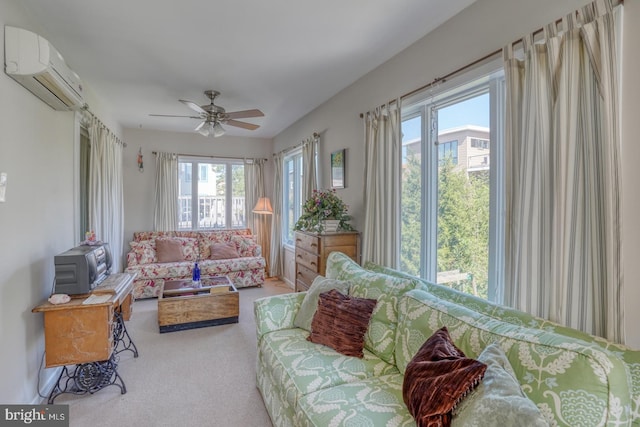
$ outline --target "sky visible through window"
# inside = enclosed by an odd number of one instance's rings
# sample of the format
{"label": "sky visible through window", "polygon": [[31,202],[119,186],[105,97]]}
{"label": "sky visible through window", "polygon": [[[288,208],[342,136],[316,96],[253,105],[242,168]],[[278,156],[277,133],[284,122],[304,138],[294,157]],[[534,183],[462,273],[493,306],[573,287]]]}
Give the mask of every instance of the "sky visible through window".
{"label": "sky visible through window", "polygon": [[[439,131],[466,125],[473,125],[486,127],[490,127],[490,120],[489,115],[490,111],[489,100],[489,94],[484,94],[452,105],[439,110],[438,119],[438,125]],[[403,138],[403,142],[415,139],[421,137],[420,126],[420,118],[418,117],[413,119],[404,121],[402,126]]]}

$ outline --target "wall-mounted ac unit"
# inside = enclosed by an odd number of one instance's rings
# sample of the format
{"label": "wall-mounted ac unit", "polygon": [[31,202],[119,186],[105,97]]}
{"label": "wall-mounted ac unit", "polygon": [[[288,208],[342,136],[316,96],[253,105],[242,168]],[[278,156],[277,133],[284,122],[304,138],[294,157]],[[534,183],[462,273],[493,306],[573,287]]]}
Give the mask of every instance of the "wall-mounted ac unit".
{"label": "wall-mounted ac unit", "polygon": [[68,67],[60,53],[44,38],[28,30],[9,26],[5,26],[5,72],[54,109],[59,110],[77,110],[85,105],[82,92],[82,83],[80,77]]}

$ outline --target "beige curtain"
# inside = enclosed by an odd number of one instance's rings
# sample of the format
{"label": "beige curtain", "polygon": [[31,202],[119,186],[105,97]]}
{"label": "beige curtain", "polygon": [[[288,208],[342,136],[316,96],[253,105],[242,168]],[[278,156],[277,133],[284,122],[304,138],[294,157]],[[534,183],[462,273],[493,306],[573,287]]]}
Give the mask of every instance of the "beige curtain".
{"label": "beige curtain", "polygon": [[590,4],[563,19],[563,32],[559,33],[555,24],[545,27],[544,42],[533,44],[533,35],[524,36],[524,57],[519,59],[510,44],[504,50],[507,88],[506,165],[506,192],[505,303],[535,315],[618,342],[624,341],[620,197],[621,191],[619,147],[617,56],[615,42],[615,25],[611,4],[609,0]]}
{"label": "beige curtain", "polygon": [[267,159],[255,159],[251,160],[245,160],[244,168],[245,178],[245,204],[247,213],[246,218],[247,227],[251,229],[256,238],[256,242],[262,247],[262,255],[265,259],[267,264],[266,269],[267,276],[270,272],[269,264],[270,260],[270,249],[271,243],[270,239],[271,219],[271,215],[265,214],[257,214],[252,211],[260,197],[265,197],[264,164]]}
{"label": "beige curtain", "polygon": [[176,230],[178,217],[178,200],[179,196],[178,179],[178,154],[159,152],[156,155],[156,170],[154,196],[155,203],[154,212],[154,230],[159,231],[169,231]]}
{"label": "beige curtain", "polygon": [[400,222],[401,130],[401,119],[398,101],[393,105],[387,105],[376,109],[366,114],[365,121],[365,186],[364,190],[365,204],[365,224],[363,232],[362,262],[370,261],[380,264],[397,268],[399,263]]}
{"label": "beige curtain", "polygon": [[271,270],[267,273],[271,277],[281,277],[284,272],[284,258],[282,241],[283,215],[282,209],[283,203],[283,165],[284,153],[274,154],[274,169],[273,198],[272,202],[273,213],[271,220],[271,234],[270,257],[269,264]]}
{"label": "beige curtain", "polygon": [[319,136],[315,135],[306,139],[302,144],[303,169],[302,178],[302,202],[306,201],[313,193],[313,191],[318,189],[317,158],[316,153],[319,140]]}
{"label": "beige curtain", "polygon": [[89,178],[89,228],[95,232],[97,239],[109,244],[113,257],[112,272],[120,271],[124,235],[123,234],[124,211],[123,204],[123,143],[94,116],[90,116],[89,135],[91,147],[90,153]]}

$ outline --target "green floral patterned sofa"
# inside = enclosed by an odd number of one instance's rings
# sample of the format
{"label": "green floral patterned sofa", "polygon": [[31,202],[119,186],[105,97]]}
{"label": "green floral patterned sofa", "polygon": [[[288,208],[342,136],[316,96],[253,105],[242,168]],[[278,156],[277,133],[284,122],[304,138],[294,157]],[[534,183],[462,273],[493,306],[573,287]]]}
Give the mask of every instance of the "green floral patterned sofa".
{"label": "green floral patterned sofa", "polygon": [[350,295],[378,299],[365,340],[364,359],[345,356],[329,348],[307,341],[308,331],[294,327],[294,320],[304,298],[304,293],[285,294],[257,300],[254,305],[258,338],[257,383],[274,426],[415,426],[415,422],[404,403],[402,395],[403,375],[409,362],[426,339],[443,326],[447,327],[456,345],[469,357],[476,358],[490,343],[498,343],[506,355],[526,396],[533,401],[551,426],[623,426],[638,425],[638,384],[637,377],[639,353],[533,317],[371,264],[362,268],[342,253],[333,252],[327,260],[326,277],[350,282]]}

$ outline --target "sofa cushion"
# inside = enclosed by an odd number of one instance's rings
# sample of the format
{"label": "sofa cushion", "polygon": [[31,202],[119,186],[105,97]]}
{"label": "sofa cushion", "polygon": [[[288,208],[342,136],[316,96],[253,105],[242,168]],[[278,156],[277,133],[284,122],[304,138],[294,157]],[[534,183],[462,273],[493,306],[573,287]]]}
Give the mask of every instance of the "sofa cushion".
{"label": "sofa cushion", "polygon": [[[158,262],[171,262],[186,261],[193,262],[197,261],[199,256],[198,249],[197,240],[192,238],[173,237],[171,238],[162,238],[156,239],[156,251],[158,259]],[[164,261],[160,261],[161,258]]]}
{"label": "sofa cushion", "polygon": [[250,236],[236,235],[231,237],[231,242],[235,244],[240,257],[250,257],[256,255],[256,251],[258,246],[255,239],[255,236]]}
{"label": "sofa cushion", "polygon": [[210,246],[210,259],[217,260],[238,258],[239,256],[237,248],[234,243],[228,242],[230,243],[212,243]]}
{"label": "sofa cushion", "polygon": [[301,397],[298,403],[295,422],[295,426],[411,426],[415,425],[413,418],[402,401],[402,390],[403,376],[397,372],[393,374],[382,375],[346,383],[329,388],[324,388]]}
{"label": "sofa cushion", "polygon": [[478,357],[478,361],[485,363],[487,367],[483,380],[473,391],[461,401],[454,411],[452,422],[453,427],[500,427],[520,425],[535,427],[542,427],[550,425],[542,415],[539,409],[523,392],[516,378],[510,363],[498,343],[493,343],[486,347]]}
{"label": "sofa cushion", "polygon": [[349,283],[347,282],[331,279],[321,276],[317,276],[314,280],[310,287],[306,292],[300,308],[297,313],[294,320],[294,325],[307,331],[311,332],[311,322],[318,306],[318,298],[321,293],[336,289],[344,293],[349,293]]}
{"label": "sofa cushion", "polygon": [[335,289],[319,294],[318,307],[312,321],[311,331],[308,340],[314,343],[329,346],[344,355],[363,358],[364,336],[368,328],[371,315],[377,301],[372,299],[361,298],[345,295]]}
{"label": "sofa cushion", "polygon": [[365,337],[365,347],[389,363],[395,364],[395,345],[398,316],[397,306],[400,296],[415,287],[414,283],[408,280],[365,270],[345,254],[338,252],[332,252],[327,259],[326,276],[330,278],[347,281],[351,284],[350,295],[362,298],[374,299],[378,301],[373,313],[369,328]]}
{"label": "sofa cushion", "polygon": [[289,407],[295,408],[298,400],[302,396],[321,389],[325,389],[349,382],[357,381],[376,376],[399,373],[396,367],[385,362],[372,353],[365,349],[363,359],[343,355],[328,347],[312,343],[307,340],[309,333],[299,328],[272,331],[264,334],[258,342],[258,357],[259,371],[266,373],[272,377],[277,392]]}
{"label": "sofa cushion", "polygon": [[396,354],[400,371],[404,372],[405,360],[410,360],[425,339],[445,324],[454,342],[468,357],[477,358],[484,348],[494,342],[499,343],[507,357],[525,394],[537,404],[546,419],[566,426],[587,425],[628,425],[631,420],[630,385],[626,367],[618,357],[594,344],[538,329],[528,329],[482,315],[466,308],[444,300],[422,290],[414,290],[405,294],[401,299],[399,308],[402,314],[398,327]]}
{"label": "sofa cushion", "polygon": [[155,240],[144,240],[136,242],[134,241],[130,242],[131,251],[134,255],[134,260],[128,259],[128,260],[131,265],[134,265],[133,261],[135,260],[135,264],[148,264],[152,263],[157,262],[156,247]]}
{"label": "sofa cushion", "polygon": [[408,365],[404,376],[403,391],[403,398],[410,412],[414,417],[419,427],[423,427],[439,425],[450,425],[452,410],[464,396],[477,386],[483,377],[487,366],[483,363],[467,357],[452,341],[446,327],[442,327],[426,340]]}
{"label": "sofa cushion", "polygon": [[228,230],[204,231],[198,232],[198,240],[201,259],[208,259],[210,256],[210,245],[213,243],[227,243],[232,241],[233,236],[250,236],[250,230],[246,229]]}

